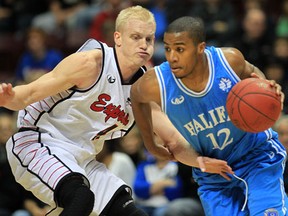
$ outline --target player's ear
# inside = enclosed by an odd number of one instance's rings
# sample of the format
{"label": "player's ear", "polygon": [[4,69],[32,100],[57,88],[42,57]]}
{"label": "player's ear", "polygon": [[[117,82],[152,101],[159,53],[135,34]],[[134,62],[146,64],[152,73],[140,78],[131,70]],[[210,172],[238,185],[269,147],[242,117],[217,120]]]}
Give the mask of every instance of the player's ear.
{"label": "player's ear", "polygon": [[115,31],[114,34],[114,41],[116,46],[120,47],[121,45],[121,33],[117,31]]}
{"label": "player's ear", "polygon": [[204,42],[202,42],[197,45],[198,51],[198,53],[202,53],[200,54],[204,53],[206,45],[206,43]]}

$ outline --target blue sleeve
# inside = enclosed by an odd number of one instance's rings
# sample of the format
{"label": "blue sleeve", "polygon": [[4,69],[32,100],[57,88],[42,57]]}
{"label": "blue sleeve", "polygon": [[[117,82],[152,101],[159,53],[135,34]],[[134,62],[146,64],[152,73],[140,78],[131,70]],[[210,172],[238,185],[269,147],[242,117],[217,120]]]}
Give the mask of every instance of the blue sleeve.
{"label": "blue sleeve", "polygon": [[50,50],[48,54],[49,54],[49,58],[46,60],[48,60],[47,63],[50,68],[48,69],[51,70],[55,67],[56,67],[58,63],[62,60],[63,60],[63,56],[62,53],[55,50]]}
{"label": "blue sleeve", "polygon": [[27,54],[23,54],[20,59],[16,68],[16,72],[15,77],[16,75],[16,80],[23,80],[24,78],[24,69],[25,65],[29,64],[29,62]]}
{"label": "blue sleeve", "polygon": [[140,163],[137,167],[136,175],[134,183],[134,193],[135,193],[137,197],[144,199],[148,199],[150,196],[150,189],[151,185],[146,179],[144,169],[147,164],[146,162],[142,162],[144,163]]}

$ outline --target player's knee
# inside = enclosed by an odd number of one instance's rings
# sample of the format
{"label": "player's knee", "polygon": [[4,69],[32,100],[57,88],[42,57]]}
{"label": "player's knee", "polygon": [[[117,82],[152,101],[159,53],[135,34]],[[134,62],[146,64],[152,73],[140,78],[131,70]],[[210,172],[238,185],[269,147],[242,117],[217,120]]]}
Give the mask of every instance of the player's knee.
{"label": "player's knee", "polygon": [[76,175],[65,178],[59,186],[59,188],[56,188],[56,200],[59,206],[63,208],[65,208],[64,209],[60,215],[63,216],[80,216],[78,215],[84,216],[88,215],[92,212],[94,205],[94,194],[84,182],[82,176],[78,175]]}

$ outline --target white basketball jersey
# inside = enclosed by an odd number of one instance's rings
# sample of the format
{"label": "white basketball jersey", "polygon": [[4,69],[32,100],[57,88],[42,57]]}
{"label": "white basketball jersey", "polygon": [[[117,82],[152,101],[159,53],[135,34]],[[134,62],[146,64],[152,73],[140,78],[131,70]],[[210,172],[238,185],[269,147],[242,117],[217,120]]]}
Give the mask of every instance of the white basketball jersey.
{"label": "white basketball jersey", "polygon": [[[78,51],[97,49],[103,50],[103,67],[100,75],[93,85],[86,89],[71,89],[45,99],[30,105],[26,109],[19,111],[18,126],[24,128],[31,127],[42,132],[48,132],[51,136],[76,145],[86,149],[96,154],[102,149],[103,141],[109,139],[117,138],[123,136],[133,124],[134,120],[130,99],[130,92],[131,84],[123,84],[120,70],[118,64],[115,49],[93,39],[89,39]],[[146,69],[143,67],[135,74],[135,78],[141,76]]]}

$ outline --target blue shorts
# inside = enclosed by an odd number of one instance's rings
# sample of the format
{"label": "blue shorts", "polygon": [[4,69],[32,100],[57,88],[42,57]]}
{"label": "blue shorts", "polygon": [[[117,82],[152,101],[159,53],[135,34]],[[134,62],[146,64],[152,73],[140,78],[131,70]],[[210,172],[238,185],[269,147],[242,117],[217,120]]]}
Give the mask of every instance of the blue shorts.
{"label": "blue shorts", "polygon": [[283,176],[286,154],[285,149],[280,146],[277,140],[270,140],[271,148],[259,151],[259,154],[250,154],[244,157],[243,160],[236,165],[236,169],[233,168],[235,174],[230,182],[222,183],[224,182],[211,184],[212,183],[199,185],[198,193],[200,197],[206,216],[221,216],[225,215],[234,216],[283,216],[288,215],[288,201],[283,182]]}

